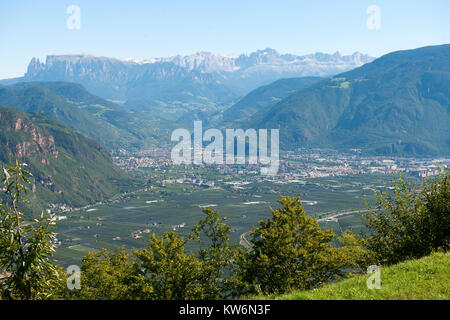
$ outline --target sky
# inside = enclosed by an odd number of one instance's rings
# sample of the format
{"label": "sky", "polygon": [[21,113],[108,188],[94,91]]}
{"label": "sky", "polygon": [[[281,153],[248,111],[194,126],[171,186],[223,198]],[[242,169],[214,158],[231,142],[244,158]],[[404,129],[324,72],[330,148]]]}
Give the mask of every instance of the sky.
{"label": "sky", "polygon": [[[205,51],[221,54],[233,54],[250,53],[259,49],[272,48],[280,52],[301,55],[318,52],[350,54],[357,51],[377,57],[392,51],[415,48],[423,46],[450,43],[450,0],[339,0],[274,0],[270,1],[260,0],[185,0],[181,1],[163,0],[118,1],[72,0],[10,1],[0,0],[0,79],[23,76],[32,57],[37,57],[44,62],[47,55],[85,53],[122,59],[132,57],[140,60],[181,54],[185,55]],[[79,20],[75,11],[67,10],[73,5],[79,8]]]}

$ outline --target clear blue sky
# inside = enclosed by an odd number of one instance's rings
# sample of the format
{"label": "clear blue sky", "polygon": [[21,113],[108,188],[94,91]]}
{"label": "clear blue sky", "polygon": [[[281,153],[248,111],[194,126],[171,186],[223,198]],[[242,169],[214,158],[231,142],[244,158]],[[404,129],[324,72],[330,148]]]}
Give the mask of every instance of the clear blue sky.
{"label": "clear blue sky", "polygon": [[[392,51],[436,44],[450,43],[450,0],[444,0],[326,0],[274,0],[270,1],[260,0],[182,0],[110,1],[78,0],[8,1],[0,0],[0,79],[23,75],[30,60],[34,56],[44,60],[46,55],[57,54],[87,53],[120,58],[133,57],[139,59],[180,54],[190,54],[200,51],[227,54],[240,54],[270,47],[283,53],[306,54],[320,51],[330,53],[337,51],[347,54],[357,51],[376,56]],[[73,4],[81,8],[81,29],[71,31],[66,27],[67,7]],[[366,11],[369,5],[377,5],[381,10],[381,29],[369,30],[365,24],[369,16]]]}

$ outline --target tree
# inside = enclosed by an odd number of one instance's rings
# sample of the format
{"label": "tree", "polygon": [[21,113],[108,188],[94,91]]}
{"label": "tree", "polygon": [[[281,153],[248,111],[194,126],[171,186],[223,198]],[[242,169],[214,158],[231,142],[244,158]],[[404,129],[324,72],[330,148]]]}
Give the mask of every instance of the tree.
{"label": "tree", "polygon": [[97,252],[90,252],[83,258],[82,267],[81,290],[73,294],[73,298],[90,299],[215,299],[230,297],[233,291],[232,279],[234,263],[234,253],[238,250],[237,246],[229,244],[231,227],[225,223],[227,217],[220,217],[219,212],[204,208],[205,217],[194,226],[190,236],[192,240],[198,241],[203,245],[196,254],[186,254],[186,241],[176,233],[169,231],[162,236],[152,235],[148,246],[141,250],[134,249],[132,255],[122,248],[113,252],[103,249]]}
{"label": "tree", "polygon": [[253,248],[241,262],[242,266],[242,280],[248,283],[254,292],[266,294],[281,293],[295,289],[310,289],[335,279],[346,276],[344,268],[351,266],[351,260],[344,251],[331,245],[335,235],[331,230],[322,230],[319,226],[317,220],[307,216],[298,197],[283,197],[278,201],[282,207],[275,209],[270,208],[273,217],[259,222],[259,227],[254,227],[250,235],[250,242]]}
{"label": "tree", "polygon": [[102,249],[96,252],[88,252],[83,259],[81,269],[81,287],[80,291],[74,290],[71,297],[77,299],[100,300],[121,300],[140,299],[146,296],[152,289],[145,285],[144,279],[139,271],[136,257],[128,252],[122,246],[112,251]]}
{"label": "tree", "polygon": [[202,299],[202,287],[199,280],[202,274],[201,261],[193,254],[187,254],[185,250],[185,241],[183,237],[179,237],[177,233],[169,231],[160,237],[152,234],[148,247],[141,250],[133,250],[139,261],[139,268],[144,279],[146,287],[151,288],[143,297],[147,299],[164,300],[171,300]]}
{"label": "tree", "polygon": [[51,259],[54,252],[53,240],[56,235],[51,230],[56,222],[50,218],[41,213],[40,217],[31,221],[25,221],[22,205],[27,200],[21,197],[27,192],[27,186],[30,182],[28,177],[32,176],[30,172],[24,169],[28,166],[24,163],[19,164],[16,158],[15,164],[2,167],[1,180],[5,196],[0,197],[0,272],[3,276],[0,280],[0,288],[3,296],[9,299],[37,299],[56,298],[64,280],[64,276]]}
{"label": "tree", "polygon": [[448,170],[431,180],[426,181],[418,186],[401,178],[395,183],[393,192],[380,192],[376,193],[377,203],[375,209],[369,207],[369,212],[362,216],[369,231],[369,236],[362,237],[363,245],[372,253],[374,261],[381,264],[393,264],[410,259],[416,259],[428,255],[433,251],[440,250],[448,250],[450,242],[450,175]]}
{"label": "tree", "polygon": [[447,251],[450,247],[450,171],[447,170],[441,173],[435,180],[428,181],[423,187],[422,194],[424,200],[425,214],[422,215],[419,223],[421,227],[420,232],[420,238],[424,243],[424,247],[429,249],[427,253],[441,249]]}
{"label": "tree", "polygon": [[237,245],[230,245],[229,240],[230,240],[231,226],[225,223],[228,217],[220,217],[220,212],[207,208],[201,211],[206,215],[194,227],[191,233],[190,238],[199,242],[203,245],[198,252],[198,256],[201,263],[201,274],[200,283],[202,287],[204,299],[216,299],[229,297],[233,292],[235,281],[234,277],[236,265],[235,259],[240,249]]}

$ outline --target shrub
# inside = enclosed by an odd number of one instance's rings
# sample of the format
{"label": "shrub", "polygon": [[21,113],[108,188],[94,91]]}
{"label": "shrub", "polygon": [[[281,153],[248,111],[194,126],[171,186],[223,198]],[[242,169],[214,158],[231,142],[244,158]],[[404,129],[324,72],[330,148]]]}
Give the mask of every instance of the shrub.
{"label": "shrub", "polygon": [[450,176],[448,170],[436,177],[426,181],[419,186],[400,178],[394,186],[392,194],[388,192],[377,192],[377,204],[375,209],[370,208],[369,212],[363,216],[369,232],[368,236],[363,237],[364,246],[372,253],[375,261],[381,264],[394,264],[405,260],[419,258],[438,250],[448,250],[450,238]]}

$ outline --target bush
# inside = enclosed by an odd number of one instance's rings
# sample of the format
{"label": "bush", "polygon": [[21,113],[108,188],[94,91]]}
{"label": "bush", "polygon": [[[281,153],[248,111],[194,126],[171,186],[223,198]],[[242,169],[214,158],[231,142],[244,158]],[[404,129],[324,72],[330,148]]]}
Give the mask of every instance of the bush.
{"label": "bush", "polygon": [[144,282],[149,289],[149,294],[143,296],[147,299],[164,300],[177,300],[198,299],[202,299],[202,287],[199,280],[201,277],[201,261],[193,254],[187,254],[185,250],[185,240],[176,233],[168,231],[161,238],[153,234],[148,247],[135,253],[138,259],[142,277]]}
{"label": "bush", "polygon": [[200,249],[197,255],[187,253],[185,247],[186,241],[176,233],[169,231],[160,236],[152,234],[149,244],[146,248],[129,253],[122,248],[112,252],[105,249],[87,254],[82,263],[82,290],[73,293],[73,298],[92,299],[147,299],[158,300],[217,299],[226,297],[233,293],[230,279],[234,279],[232,269],[236,247],[229,244],[230,226],[225,224],[226,218],[220,217],[219,212],[204,208],[205,217],[198,222],[191,234],[191,239],[208,245]]}
{"label": "bush", "polygon": [[102,249],[96,252],[88,252],[83,259],[81,267],[81,289],[72,291],[72,298],[78,299],[101,300],[126,300],[143,298],[148,292],[143,280],[139,275],[136,258],[126,251],[122,246],[113,251]]}
{"label": "bush", "polygon": [[271,208],[272,217],[259,222],[259,226],[254,228],[250,235],[251,239],[252,249],[242,261],[242,280],[249,284],[250,292],[268,294],[283,293],[293,289],[308,289],[320,286],[324,283],[346,276],[349,269],[354,266],[352,260],[342,248],[333,247],[331,243],[336,235],[330,230],[322,230],[319,226],[317,220],[306,216],[299,198],[282,197],[279,203],[283,206],[275,210]]}
{"label": "bush", "polygon": [[53,262],[51,258],[54,252],[53,240],[56,235],[51,231],[54,226],[54,221],[42,213],[39,218],[29,221],[25,221],[22,206],[26,200],[22,197],[27,191],[27,187],[31,173],[24,169],[27,164],[19,164],[16,160],[14,165],[3,167],[0,176],[4,193],[0,198],[0,293],[4,298],[13,299],[43,299],[58,298],[64,292],[65,276],[62,272]]}
{"label": "bush", "polygon": [[380,264],[394,264],[406,260],[420,258],[438,250],[448,250],[450,241],[450,177],[448,169],[431,180],[425,181],[422,185],[418,186],[401,178],[395,183],[393,193],[377,192],[377,204],[375,209],[370,208],[369,212],[363,216],[370,235],[363,237],[364,246],[370,251],[373,256],[374,261]]}

